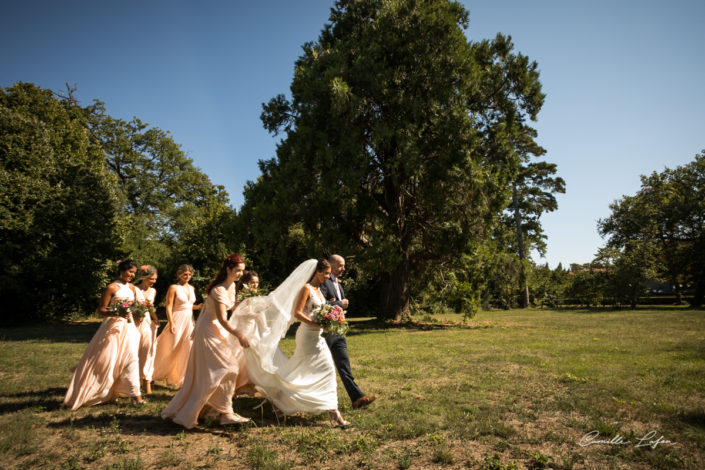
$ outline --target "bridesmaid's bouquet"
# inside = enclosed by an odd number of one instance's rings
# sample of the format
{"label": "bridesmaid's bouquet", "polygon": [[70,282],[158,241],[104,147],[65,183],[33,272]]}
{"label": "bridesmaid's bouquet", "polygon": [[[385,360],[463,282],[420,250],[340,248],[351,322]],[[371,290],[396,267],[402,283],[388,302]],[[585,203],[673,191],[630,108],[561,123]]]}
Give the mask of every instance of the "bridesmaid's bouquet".
{"label": "bridesmaid's bouquet", "polygon": [[148,314],[154,313],[156,310],[154,306],[148,301],[143,301],[139,302],[135,302],[132,307],[132,312],[133,316],[136,320],[140,321]]}
{"label": "bridesmaid's bouquet", "polygon": [[133,312],[135,303],[131,300],[127,299],[114,298],[108,307],[110,311],[116,315],[127,319],[128,322],[132,322],[131,317],[127,315]]}
{"label": "bridesmaid's bouquet", "polygon": [[247,298],[258,296],[262,296],[266,294],[265,293],[261,291],[257,290],[251,290],[246,284],[241,291],[238,292],[237,297],[238,302],[242,302],[243,301]]}
{"label": "bridesmaid's bouquet", "polygon": [[346,311],[339,306],[335,306],[328,303],[315,307],[312,311],[314,321],[325,328],[329,333],[341,336],[345,336],[349,328],[348,322],[345,319],[345,315]]}

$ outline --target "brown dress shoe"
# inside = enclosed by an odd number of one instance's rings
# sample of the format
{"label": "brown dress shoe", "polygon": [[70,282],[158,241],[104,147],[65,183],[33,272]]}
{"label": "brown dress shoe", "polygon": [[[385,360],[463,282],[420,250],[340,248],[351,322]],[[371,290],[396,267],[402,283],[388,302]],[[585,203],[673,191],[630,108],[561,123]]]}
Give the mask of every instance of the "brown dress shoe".
{"label": "brown dress shoe", "polygon": [[376,400],[376,396],[372,396],[370,397],[366,396],[362,396],[362,397],[352,403],[352,409],[356,409],[368,406],[370,404]]}

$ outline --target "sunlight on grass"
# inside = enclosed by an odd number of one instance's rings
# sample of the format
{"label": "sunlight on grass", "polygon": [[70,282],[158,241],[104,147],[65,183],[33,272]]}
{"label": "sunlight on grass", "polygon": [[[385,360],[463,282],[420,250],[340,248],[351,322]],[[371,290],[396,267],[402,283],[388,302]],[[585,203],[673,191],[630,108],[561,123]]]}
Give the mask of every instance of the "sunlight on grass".
{"label": "sunlight on grass", "polygon": [[[461,315],[439,315],[426,325],[379,325],[371,319],[354,319],[348,341],[353,373],[365,391],[380,397],[369,409],[353,410],[341,384],[338,391],[341,411],[354,427],[344,430],[331,428],[324,416],[293,416],[278,426],[269,405],[251,410],[260,400],[239,398],[235,403],[237,411],[255,421],[248,426],[223,428],[213,422],[203,422],[198,431],[189,432],[158,417],[176,391],[157,385],[146,407],[136,408],[129,400],[71,412],[60,407],[71,372],[90,338],[87,325],[57,325],[50,330],[33,328],[0,330],[0,449],[0,454],[16,468],[232,468],[234,462],[254,468],[364,467],[417,468],[440,466],[482,468],[666,467],[705,468],[705,313],[678,308],[629,311],[559,311],[543,310],[483,312],[464,324]],[[593,430],[603,440],[624,439],[629,445],[602,443],[580,446],[581,438]],[[635,445],[652,431],[663,438],[655,447]],[[291,355],[295,344],[291,334],[282,343],[283,350]]]}

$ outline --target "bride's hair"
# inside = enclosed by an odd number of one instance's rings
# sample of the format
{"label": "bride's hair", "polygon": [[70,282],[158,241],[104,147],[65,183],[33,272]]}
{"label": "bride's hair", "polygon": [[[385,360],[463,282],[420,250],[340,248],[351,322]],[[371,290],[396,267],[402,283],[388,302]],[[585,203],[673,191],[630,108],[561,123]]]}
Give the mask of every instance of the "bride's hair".
{"label": "bride's hair", "polygon": [[239,264],[245,264],[244,259],[238,254],[231,254],[223,260],[220,270],[213,280],[208,284],[205,290],[206,294],[210,294],[211,289],[218,284],[222,282],[226,279],[227,275],[227,268],[233,268]]}
{"label": "bride's hair", "polygon": [[309,280],[309,282],[312,280],[316,273],[317,272],[322,272],[329,268],[331,268],[331,263],[330,265],[329,261],[324,258],[321,258],[317,260],[316,268],[315,271]]}

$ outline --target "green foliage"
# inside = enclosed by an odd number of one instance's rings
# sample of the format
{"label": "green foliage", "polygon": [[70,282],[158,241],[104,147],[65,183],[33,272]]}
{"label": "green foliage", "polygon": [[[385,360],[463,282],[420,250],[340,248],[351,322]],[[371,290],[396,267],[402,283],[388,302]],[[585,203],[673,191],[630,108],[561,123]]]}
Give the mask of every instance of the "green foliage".
{"label": "green foliage", "polygon": [[486,456],[480,468],[483,470],[517,470],[518,468],[516,464],[512,463],[504,464],[501,459],[496,453],[492,457]]}
{"label": "green foliage", "polygon": [[104,285],[106,260],[114,256],[116,247],[121,241],[119,213],[115,178],[105,169],[102,151],[89,137],[84,116],[77,106],[29,83],[19,83],[0,91],[0,218],[0,303],[4,304],[2,323],[9,323],[47,318],[61,318],[76,312],[94,310],[97,301],[96,294]]}
{"label": "green foliage", "polygon": [[187,157],[169,133],[134,118],[128,122],[108,116],[102,102],[97,101],[85,110],[91,134],[104,151],[106,164],[118,181],[124,237],[124,242],[118,247],[123,256],[137,259],[140,264],[154,264],[161,272],[170,274],[161,278],[157,288],[162,295],[174,280],[171,276],[179,265],[186,263],[191,264],[203,276],[209,277],[222,259],[236,248],[233,226],[234,212],[228,206],[228,197],[223,187],[212,184],[207,176],[194,166],[192,159]]}
{"label": "green foliage", "polygon": [[[303,55],[296,61],[290,101],[280,94],[263,107],[262,122],[270,132],[287,134],[278,147],[276,159],[260,162],[261,176],[246,187],[242,222],[247,231],[246,243],[257,263],[277,271],[280,265],[288,270],[306,256],[318,256],[325,251],[345,254],[365,275],[364,288],[378,295],[379,317],[397,319],[408,312],[410,302],[431,284],[439,271],[453,265],[460,255],[478,253],[489,236],[488,226],[507,205],[508,187],[519,167],[519,158],[510,140],[521,132],[525,118],[534,119],[543,102],[536,64],[523,55],[513,53],[511,39],[500,35],[494,40],[471,44],[462,33],[468,22],[468,14],[456,1],[337,1],[329,20],[316,43],[306,43]],[[476,305],[475,274],[453,269],[459,302]]]}
{"label": "green foliage", "polygon": [[562,304],[567,283],[570,281],[570,276],[568,271],[564,270],[560,264],[553,270],[546,265],[540,266],[533,266],[529,273],[528,281],[532,298],[532,303],[537,306],[553,308]]}
{"label": "green foliage", "polygon": [[642,176],[642,188],[633,196],[626,196],[610,206],[612,213],[608,218],[599,221],[598,226],[601,235],[608,236],[608,247],[619,250],[618,264],[622,276],[633,286],[637,286],[652,268],[662,278],[671,282],[679,297],[684,286],[691,286],[695,291],[693,305],[702,305],[705,295],[705,150],[690,163],[671,169],[667,168],[661,173],[655,172],[648,176]]}
{"label": "green foliage", "polygon": [[100,292],[115,274],[115,258],[134,258],[141,264],[154,264],[161,273],[157,289],[163,296],[179,264],[189,263],[203,276],[210,276],[225,254],[242,247],[236,241],[235,213],[228,205],[227,195],[222,187],[213,185],[183,152],[168,133],[148,125],[135,118],[129,123],[109,116],[100,102],[81,108],[68,90],[68,96],[60,96],[30,84],[18,83],[0,92],[0,302],[9,307],[0,321],[7,323],[85,314],[95,309]]}

